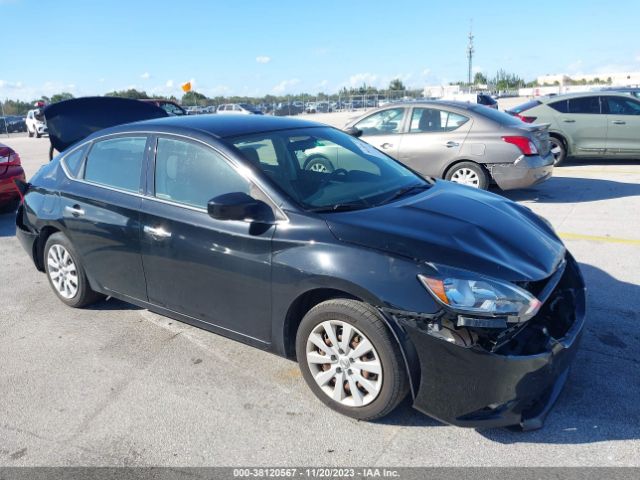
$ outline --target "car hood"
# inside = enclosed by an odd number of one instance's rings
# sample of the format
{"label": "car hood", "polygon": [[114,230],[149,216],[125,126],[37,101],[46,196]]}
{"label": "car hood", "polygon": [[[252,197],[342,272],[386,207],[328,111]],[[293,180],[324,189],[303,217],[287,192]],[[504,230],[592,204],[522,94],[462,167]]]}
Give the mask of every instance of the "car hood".
{"label": "car hood", "polygon": [[527,208],[497,195],[447,182],[439,181],[425,193],[383,206],[349,212],[326,214],[325,219],[330,229],[339,240],[358,245],[412,258],[421,261],[463,269],[509,281],[538,281],[551,275],[565,256],[565,249],[561,241],[547,224]]}
{"label": "car hood", "polygon": [[160,118],[168,116],[165,110],[153,104],[130,99],[115,97],[84,97],[55,103],[48,106],[43,110],[47,122],[51,144],[57,151],[61,152],[77,142],[102,129],[131,122]]}

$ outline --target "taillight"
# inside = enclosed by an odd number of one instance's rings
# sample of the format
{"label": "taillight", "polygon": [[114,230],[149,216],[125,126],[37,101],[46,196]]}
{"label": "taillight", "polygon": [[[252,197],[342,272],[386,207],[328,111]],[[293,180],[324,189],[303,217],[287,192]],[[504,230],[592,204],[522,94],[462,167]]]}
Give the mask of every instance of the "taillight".
{"label": "taillight", "polygon": [[538,153],[537,147],[535,145],[528,137],[520,136],[503,136],[502,140],[513,145],[517,146],[524,155],[537,155]]}
{"label": "taillight", "polygon": [[532,123],[538,118],[536,117],[526,116],[519,114],[515,114],[515,116],[525,123]]}
{"label": "taillight", "polygon": [[0,148],[0,165],[5,166],[16,166],[21,164],[20,158],[18,154],[7,148]]}

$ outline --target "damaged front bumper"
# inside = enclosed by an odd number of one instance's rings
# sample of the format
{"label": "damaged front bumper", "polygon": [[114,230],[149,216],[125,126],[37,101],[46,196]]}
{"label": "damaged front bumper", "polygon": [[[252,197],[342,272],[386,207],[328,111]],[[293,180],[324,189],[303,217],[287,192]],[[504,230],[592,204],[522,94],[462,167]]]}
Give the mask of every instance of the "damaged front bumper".
{"label": "damaged front bumper", "polygon": [[447,423],[463,427],[484,428],[518,426],[525,430],[541,428],[548,413],[561,392],[580,341],[585,315],[584,284],[577,265],[569,256],[565,270],[537,315],[523,324],[514,326],[487,340],[481,340],[483,331],[473,335],[478,339],[473,345],[464,346],[433,334],[433,318],[407,312],[388,311],[405,329],[416,350],[420,366],[419,388],[414,396],[414,407],[426,414]]}
{"label": "damaged front bumper", "polygon": [[493,179],[502,190],[506,190],[530,187],[546,180],[552,176],[554,163],[552,154],[550,152],[545,156],[522,156],[513,163],[501,164],[491,164],[487,165]]}

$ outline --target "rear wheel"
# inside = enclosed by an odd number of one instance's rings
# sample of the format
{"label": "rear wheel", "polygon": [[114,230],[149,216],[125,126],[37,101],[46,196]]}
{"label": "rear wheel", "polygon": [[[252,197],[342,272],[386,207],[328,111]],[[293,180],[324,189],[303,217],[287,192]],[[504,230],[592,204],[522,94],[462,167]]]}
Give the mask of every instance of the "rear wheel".
{"label": "rear wheel", "polygon": [[100,300],[103,296],[93,291],[90,286],[81,262],[69,240],[64,234],[58,232],[51,235],[47,240],[44,251],[45,268],[50,285],[60,300],[69,306],[77,308],[81,308]]}
{"label": "rear wheel", "polygon": [[560,138],[554,137],[550,137],[549,142],[550,140],[550,149],[554,159],[554,166],[559,166],[563,163],[566,158],[566,148],[564,142]]}
{"label": "rear wheel", "polygon": [[360,420],[372,420],[387,415],[401,402],[408,392],[408,379],[399,348],[377,310],[366,304],[355,300],[337,299],[322,302],[307,313],[299,326],[296,341],[296,351],[300,369],[308,386],[321,401],[338,412]]}
{"label": "rear wheel", "polygon": [[446,175],[446,180],[465,185],[481,189],[486,189],[489,183],[489,179],[487,174],[481,166],[472,162],[461,162],[450,168]]}
{"label": "rear wheel", "polygon": [[34,136],[34,133],[27,127],[28,138],[29,136],[30,138]]}

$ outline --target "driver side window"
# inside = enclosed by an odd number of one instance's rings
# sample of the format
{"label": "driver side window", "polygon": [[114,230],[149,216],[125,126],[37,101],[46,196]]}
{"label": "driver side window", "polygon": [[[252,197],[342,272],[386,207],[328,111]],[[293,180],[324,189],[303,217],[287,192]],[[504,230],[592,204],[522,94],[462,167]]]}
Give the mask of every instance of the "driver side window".
{"label": "driver side window", "polygon": [[355,125],[356,128],[362,131],[364,136],[369,136],[395,134],[401,133],[402,126],[406,109],[404,108],[394,108],[377,112],[365,118],[356,124]]}
{"label": "driver side window", "polygon": [[249,182],[244,178],[224,159],[216,152],[210,148],[194,143],[165,138],[158,138],[155,171],[155,197],[194,207],[206,209],[208,201],[214,197],[227,193],[240,192],[251,194]]}

